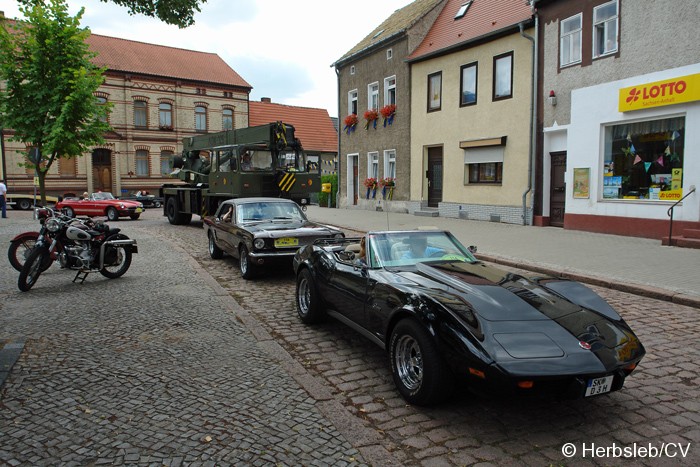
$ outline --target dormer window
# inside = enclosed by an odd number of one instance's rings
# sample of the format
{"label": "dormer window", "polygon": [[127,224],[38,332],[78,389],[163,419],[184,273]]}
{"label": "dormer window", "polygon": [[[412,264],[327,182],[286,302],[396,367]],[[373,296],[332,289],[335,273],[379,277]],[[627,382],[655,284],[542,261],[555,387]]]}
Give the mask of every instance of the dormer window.
{"label": "dormer window", "polygon": [[456,20],[461,18],[465,16],[467,12],[473,1],[474,0],[470,0],[462,4],[458,10],[454,18]]}

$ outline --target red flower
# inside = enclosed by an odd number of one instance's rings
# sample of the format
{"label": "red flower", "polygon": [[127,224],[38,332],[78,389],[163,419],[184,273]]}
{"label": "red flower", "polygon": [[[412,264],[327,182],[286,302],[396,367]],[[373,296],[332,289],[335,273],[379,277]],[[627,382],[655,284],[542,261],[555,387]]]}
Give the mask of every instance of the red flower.
{"label": "red flower", "polygon": [[390,104],[381,108],[380,112],[383,118],[387,119],[388,118],[394,115],[396,111],[396,105],[394,104]]}

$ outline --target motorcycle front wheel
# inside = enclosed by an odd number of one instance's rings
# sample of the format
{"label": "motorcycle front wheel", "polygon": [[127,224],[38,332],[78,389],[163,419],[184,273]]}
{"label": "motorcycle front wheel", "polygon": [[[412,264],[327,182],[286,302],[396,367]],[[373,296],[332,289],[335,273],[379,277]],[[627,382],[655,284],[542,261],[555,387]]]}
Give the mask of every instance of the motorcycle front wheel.
{"label": "motorcycle front wheel", "polygon": [[120,277],[127,272],[132,261],[132,252],[130,247],[118,246],[108,246],[105,250],[105,262],[104,267],[99,271],[103,276],[112,279]]}
{"label": "motorcycle front wheel", "polygon": [[30,290],[36,282],[43,271],[42,265],[45,261],[49,261],[49,256],[50,254],[47,248],[43,247],[33,248],[22,267],[18,281],[18,287],[21,291],[25,292]]}

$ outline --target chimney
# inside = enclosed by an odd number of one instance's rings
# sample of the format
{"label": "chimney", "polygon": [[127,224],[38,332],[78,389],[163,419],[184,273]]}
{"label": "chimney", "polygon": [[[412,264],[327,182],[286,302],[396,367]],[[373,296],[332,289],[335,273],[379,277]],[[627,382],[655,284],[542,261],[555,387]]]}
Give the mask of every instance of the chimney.
{"label": "chimney", "polygon": [[261,102],[266,103],[272,103],[271,98],[267,97],[262,97],[261,100]]}

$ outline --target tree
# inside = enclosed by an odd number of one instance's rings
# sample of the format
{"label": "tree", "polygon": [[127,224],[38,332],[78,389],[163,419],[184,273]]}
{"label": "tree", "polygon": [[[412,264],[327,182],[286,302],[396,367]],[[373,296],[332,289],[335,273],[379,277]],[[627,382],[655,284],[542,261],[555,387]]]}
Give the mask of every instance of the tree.
{"label": "tree", "polygon": [[[112,2],[120,6],[127,7],[129,14],[142,14],[146,16],[156,18],[168,24],[175,25],[181,28],[185,28],[194,24],[194,13],[200,11],[200,4],[206,3],[206,0],[99,0],[104,3]],[[43,0],[18,0],[20,4],[30,5],[39,2]]]}
{"label": "tree", "polygon": [[103,71],[90,61],[96,55],[90,51],[85,41],[90,33],[88,29],[79,27],[83,9],[74,18],[68,15],[64,0],[48,0],[20,9],[27,21],[11,22],[4,20],[0,29],[0,79],[6,86],[0,90],[0,114],[4,127],[13,129],[15,133],[10,140],[22,142],[38,151],[38,161],[29,157],[30,151],[25,154],[25,162],[19,165],[35,170],[38,177],[42,203],[45,204],[45,177],[52,164],[61,157],[70,158],[80,156],[91,150],[91,146],[104,143],[103,134],[111,128],[106,122],[109,104],[99,104],[94,94],[103,81]]}

